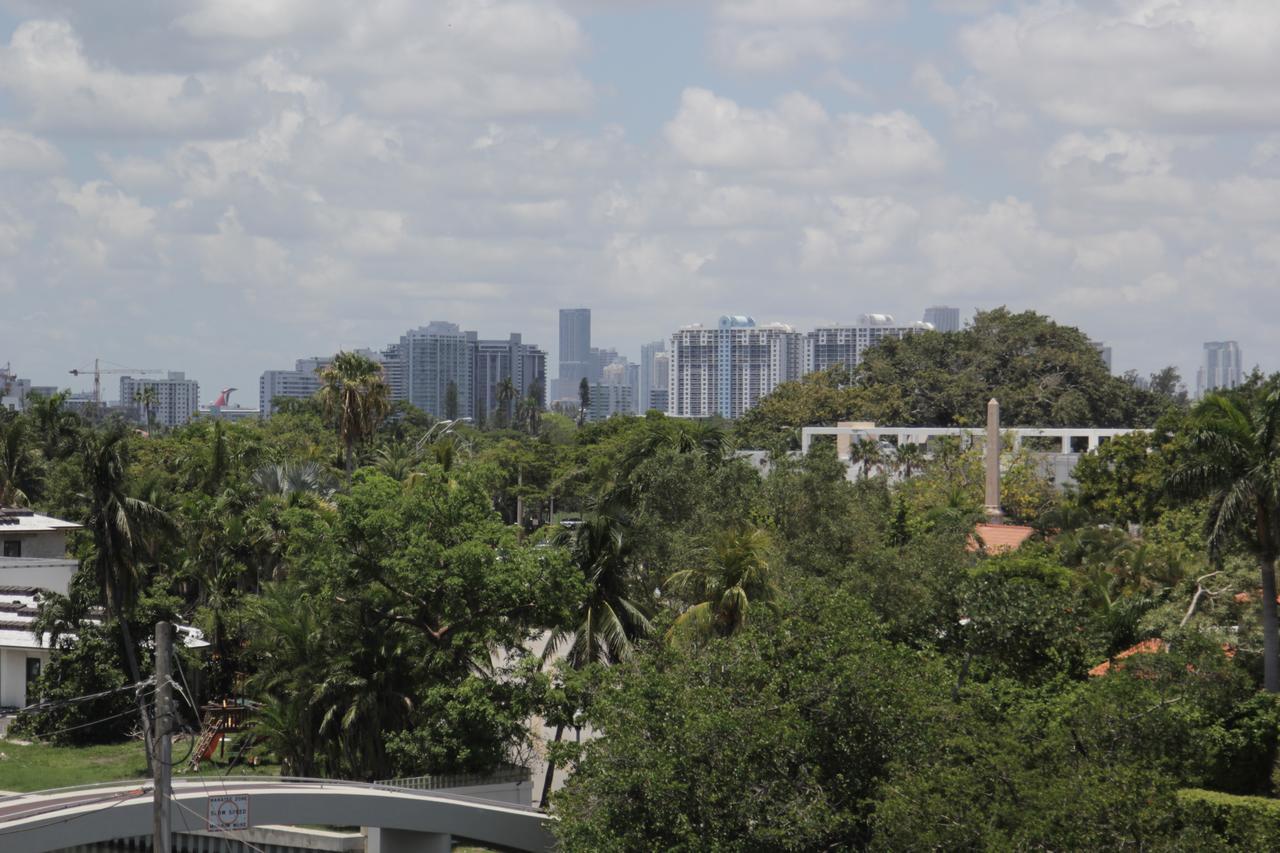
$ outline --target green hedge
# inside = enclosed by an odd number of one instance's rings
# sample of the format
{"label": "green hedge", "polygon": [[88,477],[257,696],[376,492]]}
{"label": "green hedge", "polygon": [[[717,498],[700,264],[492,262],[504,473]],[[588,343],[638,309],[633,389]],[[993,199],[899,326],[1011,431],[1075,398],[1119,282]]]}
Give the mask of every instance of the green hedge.
{"label": "green hedge", "polygon": [[1224,842],[1233,850],[1272,850],[1280,848],[1280,800],[1253,796],[1243,796],[1199,789],[1184,789],[1177,793],[1181,823],[1193,833],[1197,830]]}

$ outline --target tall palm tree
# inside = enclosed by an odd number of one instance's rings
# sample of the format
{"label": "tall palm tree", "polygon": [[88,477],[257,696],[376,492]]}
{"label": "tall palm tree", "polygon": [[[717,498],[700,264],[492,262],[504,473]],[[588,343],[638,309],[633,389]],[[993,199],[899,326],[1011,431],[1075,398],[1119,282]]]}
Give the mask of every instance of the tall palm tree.
{"label": "tall palm tree", "polygon": [[158,402],[157,391],[155,385],[144,385],[135,391],[133,399],[143,411],[149,432],[153,431],[154,417],[154,409]]}
{"label": "tall palm tree", "polygon": [[664,585],[667,591],[693,604],[677,617],[666,635],[670,641],[700,643],[715,636],[727,637],[746,624],[752,604],[769,604],[778,596],[778,590],[771,561],[772,542],[767,532],[757,527],[745,526],[726,531],[716,538],[710,549],[710,558],[703,566],[679,571],[670,576]]}
{"label": "tall palm tree", "polygon": [[579,387],[579,413],[577,421],[579,427],[585,423],[590,407],[591,398],[590,385],[585,376],[580,380]]}
{"label": "tall palm tree", "polygon": [[[585,514],[581,525],[574,531],[561,531],[555,538],[554,543],[568,547],[572,558],[587,580],[587,594],[577,607],[577,621],[575,627],[555,629],[550,635],[542,655],[544,663],[568,643],[564,661],[571,668],[580,669],[591,663],[613,664],[631,657],[635,641],[652,632],[652,625],[640,606],[629,598],[627,591],[627,566],[631,551],[628,522],[617,500],[597,500]],[[543,786],[543,806],[548,802],[556,765],[549,759]],[[565,723],[561,722],[556,725],[553,743],[558,743],[563,737]]]}
{"label": "tall palm tree", "polygon": [[926,449],[924,445],[912,442],[904,442],[897,447],[894,460],[898,469],[899,474],[904,478],[910,478],[915,473],[923,468],[926,460]]}
{"label": "tall palm tree", "polygon": [[321,387],[318,394],[327,417],[335,421],[344,449],[345,469],[349,480],[354,468],[356,446],[368,440],[389,411],[389,390],[379,364],[357,353],[339,352],[328,367],[320,371]]}
{"label": "tall palm tree", "polygon": [[1169,484],[1180,493],[1211,498],[1206,527],[1211,552],[1216,558],[1230,542],[1240,542],[1252,553],[1258,564],[1262,590],[1261,604],[1264,647],[1264,686],[1267,692],[1280,692],[1280,631],[1277,624],[1275,562],[1280,553],[1280,375],[1263,383],[1251,384],[1224,394],[1211,394],[1193,410],[1190,458],[1173,472]]}
{"label": "tall palm tree", "polygon": [[497,385],[495,391],[495,398],[497,405],[497,421],[499,429],[511,426],[513,411],[512,406],[519,396],[518,391],[510,376],[506,376]]}
{"label": "tall palm tree", "polygon": [[872,469],[884,463],[884,453],[876,440],[865,438],[850,443],[850,454],[851,460],[860,464],[859,478],[866,481],[871,475]]}
{"label": "tall palm tree", "polygon": [[[128,455],[126,427],[119,424],[84,433],[80,448],[80,460],[86,493],[80,496],[86,507],[85,528],[92,538],[93,550],[89,562],[105,610],[117,620],[121,634],[122,652],[132,683],[140,682],[141,674],[128,621],[143,581],[142,561],[148,538],[168,523],[167,516],[152,504],[129,496],[126,492]],[[145,705],[139,696],[138,709],[144,730],[148,730],[148,719]]]}
{"label": "tall palm tree", "polygon": [[30,502],[33,492],[40,484],[42,464],[38,454],[32,444],[32,437],[26,419],[16,417],[5,420],[0,417],[0,506],[25,506]]}

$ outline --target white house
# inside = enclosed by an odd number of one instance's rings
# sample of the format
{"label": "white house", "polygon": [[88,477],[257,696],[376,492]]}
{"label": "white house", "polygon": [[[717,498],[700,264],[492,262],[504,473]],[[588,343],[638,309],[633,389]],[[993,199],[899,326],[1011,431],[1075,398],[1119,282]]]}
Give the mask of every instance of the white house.
{"label": "white house", "polygon": [[66,558],[68,532],[79,529],[80,525],[43,515],[27,509],[0,507],[0,707],[21,707],[27,704],[27,687],[40,673],[50,654],[42,638],[34,635],[29,626],[36,616],[39,597],[43,591],[54,591],[66,594],[78,566],[77,562]]}

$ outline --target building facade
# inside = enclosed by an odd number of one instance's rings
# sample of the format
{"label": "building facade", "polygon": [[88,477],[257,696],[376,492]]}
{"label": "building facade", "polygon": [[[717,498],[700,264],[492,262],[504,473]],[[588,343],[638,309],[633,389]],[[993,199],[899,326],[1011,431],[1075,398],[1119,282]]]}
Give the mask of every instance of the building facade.
{"label": "building facade", "polygon": [[479,340],[475,341],[473,382],[476,398],[474,405],[475,410],[487,416],[498,411],[500,405],[498,400],[499,386],[509,377],[516,391],[516,399],[509,404],[511,410],[507,412],[508,422],[518,402],[532,395],[538,398],[540,408],[545,401],[545,372],[546,354],[535,345],[522,343],[520,333],[512,333],[507,340]]}
{"label": "building facade", "polygon": [[804,336],[786,324],[757,325],[751,316],[721,316],[716,329],[695,325],[683,327],[673,334],[669,348],[668,413],[678,417],[706,417],[717,415],[729,418],[738,418],[780,383],[800,378],[804,365]]}
{"label": "building facade", "polygon": [[314,357],[296,360],[294,370],[269,370],[264,372],[260,378],[259,391],[259,407],[262,417],[269,417],[275,410],[274,402],[279,399],[308,399],[318,391],[320,386],[319,372],[330,364],[331,358]]}
{"label": "building facade", "polygon": [[454,323],[435,321],[403,335],[399,343],[386,351],[397,359],[388,372],[397,378],[389,384],[393,400],[406,400],[417,408],[437,418],[476,418],[476,397],[474,381],[474,354],[477,338],[476,332],[464,332]]}
{"label": "building facade", "polygon": [[584,377],[591,381],[591,310],[587,308],[560,309],[559,316],[559,368],[553,394],[554,399],[577,399],[579,383]]}
{"label": "building facade", "polygon": [[931,306],[924,311],[923,322],[932,326],[934,330],[945,333],[960,331],[960,312],[958,308],[946,306]]}
{"label": "building facade", "polygon": [[1203,362],[1197,374],[1197,398],[1215,390],[1235,388],[1243,382],[1243,372],[1241,352],[1237,341],[1215,341],[1203,343]]}
{"label": "building facade", "polygon": [[587,413],[587,419],[592,422],[603,421],[615,415],[629,415],[634,413],[635,405],[632,389],[629,385],[623,384],[593,383],[590,387],[590,403]]}
{"label": "building facade", "polygon": [[805,345],[804,367],[806,373],[824,370],[839,365],[852,369],[861,363],[865,350],[888,338],[900,339],[908,335],[933,330],[933,326],[925,322],[897,323],[891,314],[870,314],[861,316],[856,324],[816,328],[806,336]]}
{"label": "building facade", "polygon": [[150,415],[158,426],[170,428],[188,423],[199,409],[199,385],[197,381],[186,379],[183,372],[170,371],[165,379],[135,378],[123,375],[120,380],[120,404],[123,410],[132,413],[139,424],[148,424],[148,413],[143,403],[138,401],[138,396],[150,387],[155,393],[155,401],[150,407]]}
{"label": "building facade", "polygon": [[[660,354],[665,360],[666,352],[666,341],[655,341],[648,344],[642,345],[638,372],[637,405],[641,413],[655,407],[652,403],[652,393],[654,389],[661,388],[665,394],[667,383],[665,373],[660,381],[657,375],[657,361]],[[665,411],[665,405],[661,408]]]}

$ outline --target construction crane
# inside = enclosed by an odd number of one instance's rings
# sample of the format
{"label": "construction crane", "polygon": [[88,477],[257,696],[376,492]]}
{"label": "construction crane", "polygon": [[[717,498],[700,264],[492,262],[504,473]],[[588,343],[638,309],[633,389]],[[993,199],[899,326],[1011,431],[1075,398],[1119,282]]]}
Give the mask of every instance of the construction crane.
{"label": "construction crane", "polygon": [[93,397],[95,408],[101,406],[101,374],[157,374],[162,373],[166,371],[154,369],[104,368],[100,368],[100,359],[95,358],[94,365],[92,371],[85,369],[73,369],[68,372],[74,376],[78,376],[92,373],[94,382]]}

